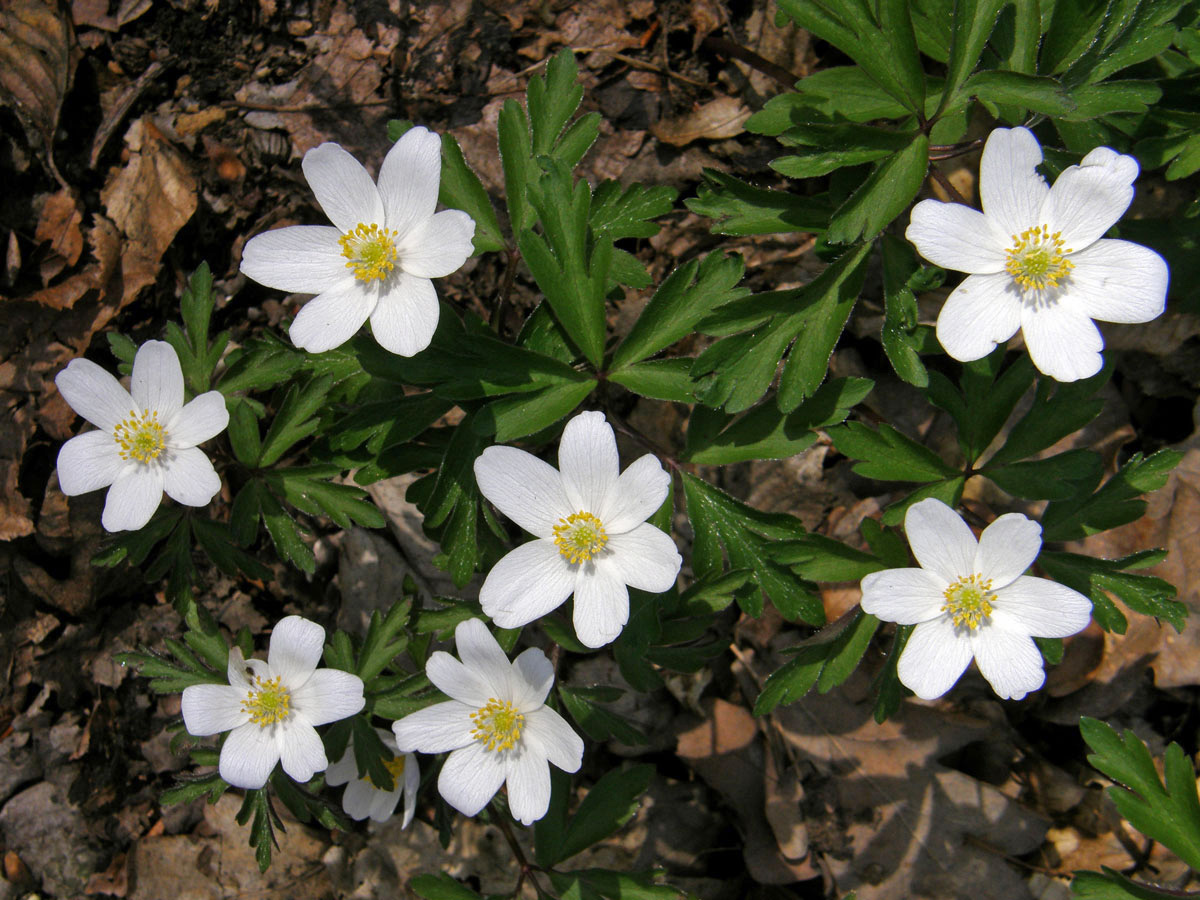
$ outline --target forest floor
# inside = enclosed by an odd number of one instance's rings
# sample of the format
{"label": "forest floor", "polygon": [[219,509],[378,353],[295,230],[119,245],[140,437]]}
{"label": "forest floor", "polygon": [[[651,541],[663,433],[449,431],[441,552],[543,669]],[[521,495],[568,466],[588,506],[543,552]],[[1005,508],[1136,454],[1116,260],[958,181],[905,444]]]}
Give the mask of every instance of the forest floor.
{"label": "forest floor", "polygon": [[[517,867],[496,830],[462,819],[448,848],[420,821],[404,832],[396,822],[330,835],[290,825],[268,875],[260,876],[231,798],[162,809],[156,799],[188,762],[169,748],[179,696],[157,697],[113,656],[179,633],[175,611],[135,570],[89,565],[106,538],[99,525],[102,492],[67,500],[57,488],[55,453],[80,426],[52,378],[78,355],[115,369],[105,333],[116,329],[139,342],[160,337],[190,272],[207,261],[219,296],[214,329],[231,329],[235,343],[280,324],[301,302],[247,281],[237,270],[245,240],[276,225],[323,222],[299,169],[300,156],[325,140],[337,141],[375,170],[387,148],[386,121],[400,117],[454,135],[494,198],[504,187],[494,135],[499,110],[559,48],[575,49],[585,89],[584,109],[604,113],[600,139],[581,165],[586,178],[668,184],[693,197],[706,167],[765,184],[783,184],[767,166],[779,145],[743,130],[746,117],[797,77],[830,63],[802,31],[777,27],[765,0],[514,0],[156,0],[14,0],[0,14],[24,64],[0,66],[0,251],[0,389],[5,425],[0,431],[0,780],[1,900],[20,897],[253,898],[401,897],[412,875],[443,870],[488,893],[512,889]],[[627,757],[655,764],[657,774],[634,822],[582,860],[586,865],[665,870],[668,881],[706,898],[839,896],[856,885],[861,900],[916,897],[1065,898],[1071,870],[1106,866],[1183,888],[1187,866],[1121,823],[1078,735],[1081,714],[1135,728],[1157,756],[1171,740],[1197,752],[1200,636],[1136,616],[1124,637],[1090,629],[1072,640],[1043,692],[1020,704],[999,703],[975,673],[939,703],[910,705],[882,727],[870,719],[867,676],[758,720],[748,713],[762,681],[804,633],[774,616],[739,621],[729,614],[730,652],[699,675],[669,677],[667,690],[627,696],[619,712],[648,733],[648,745],[597,748],[594,772]],[[1163,546],[1171,555],[1157,570],[1193,609],[1200,605],[1200,445],[1192,430],[1200,376],[1200,318],[1172,312],[1151,325],[1105,331],[1118,372],[1104,389],[1105,414],[1067,445],[1099,449],[1110,472],[1132,452],[1173,446],[1187,455],[1141,520],[1081,545],[1103,557]],[[309,579],[280,563],[263,584],[206,572],[202,600],[224,628],[261,631],[286,612],[354,628],[413,569],[434,587],[447,585],[399,481],[371,487],[392,526],[385,535],[314,522],[318,571]],[[888,503],[824,440],[794,459],[713,470],[723,487],[760,509],[792,512],[814,531],[844,539]],[[718,248],[742,254],[755,291],[803,285],[821,268],[808,235],[723,238],[681,204],[636,251],[658,282],[679,263]],[[877,379],[866,406],[937,450],[951,439],[946,420],[891,374],[878,342],[881,311],[871,283],[832,362],[836,373]],[[485,256],[438,284],[444,300],[489,316],[504,280],[502,263]],[[645,405],[630,414],[640,429],[677,443],[682,419],[668,405]],[[565,677],[576,684],[621,684],[612,658],[600,653],[574,665]],[[1134,213],[1173,202],[1167,185],[1143,178]],[[977,154],[944,169],[961,193],[972,197]],[[857,584],[824,591],[830,620],[857,602]],[[539,298],[523,271],[513,285],[512,310],[528,310]],[[922,300],[926,321],[935,318],[944,290]],[[637,316],[636,296],[615,320]]]}

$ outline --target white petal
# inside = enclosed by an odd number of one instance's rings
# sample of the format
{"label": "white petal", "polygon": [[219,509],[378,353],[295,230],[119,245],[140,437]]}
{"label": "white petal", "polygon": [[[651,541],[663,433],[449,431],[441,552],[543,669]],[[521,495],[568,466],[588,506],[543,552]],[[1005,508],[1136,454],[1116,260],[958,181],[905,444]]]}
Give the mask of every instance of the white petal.
{"label": "white petal", "polygon": [[220,490],[221,482],[211,463],[203,451],[195,446],[182,449],[168,451],[167,462],[163,467],[162,478],[163,488],[171,498],[184,505],[196,507],[206,506]]}
{"label": "white petal", "polygon": [[428,347],[436,330],[440,309],[435,288],[429,279],[415,276],[405,272],[397,272],[388,279],[386,292],[382,293],[370,317],[372,332],[377,342],[387,351],[406,357],[413,356]]}
{"label": "white petal", "polygon": [[300,309],[289,330],[289,337],[296,347],[315,353],[323,352],[339,346],[353,336],[367,319],[377,304],[376,291],[362,287],[360,282],[351,276],[310,300]]}
{"label": "white petal", "polygon": [[1081,159],[1080,167],[1103,166],[1109,168],[1114,177],[1132,184],[1137,179],[1140,167],[1135,157],[1120,154],[1109,147],[1098,146]]}
{"label": "white petal", "polygon": [[607,558],[600,558],[582,565],[576,577],[573,621],[577,637],[586,647],[597,648],[611,642],[618,636],[629,618],[629,600],[627,587],[620,577],[620,570]]}
{"label": "white petal", "polygon": [[520,753],[509,754],[506,763],[506,776],[509,809],[515,819],[525,825],[530,825],[545,815],[548,809],[551,791],[548,761],[534,752],[530,746],[523,746]]}
{"label": "white petal", "polygon": [[270,639],[267,661],[274,675],[280,677],[283,685],[293,690],[303,684],[315,670],[323,654],[325,631],[319,624],[297,615],[291,615],[280,620],[274,627]]}
{"label": "white petal", "polygon": [[260,788],[264,786],[280,757],[280,750],[272,729],[250,722],[231,731],[222,747],[219,762],[219,775],[232,786],[247,789]]}
{"label": "white petal", "polygon": [[1094,150],[1081,165],[1068,167],[1059,175],[1042,208],[1038,221],[1047,225],[1052,233],[1059,232],[1068,251],[1081,251],[1097,240],[1119,220],[1132,201],[1134,193],[1132,182],[1137,176],[1137,164],[1130,158],[1113,153],[1096,155]]}
{"label": "white petal", "polygon": [[318,771],[323,771],[328,764],[322,741],[313,726],[297,719],[290,719],[278,728],[277,739],[280,750],[280,756],[284,771],[294,780],[302,784],[308,782]]}
{"label": "white petal", "polygon": [[868,574],[861,581],[862,594],[861,603],[862,610],[882,620],[904,625],[921,623],[939,617],[945,602],[944,592],[948,582],[934,573],[921,568],[898,568]]}
{"label": "white petal", "polygon": [[438,753],[463,747],[473,742],[474,724],[470,717],[474,709],[455,700],[430,706],[413,713],[394,723],[392,727],[398,748],[405,752],[417,751],[425,753]]}
{"label": "white petal", "polygon": [[1092,320],[1066,303],[1053,301],[1046,305],[1027,305],[1022,311],[1022,333],[1031,359],[1038,370],[1063,383],[1090,377],[1100,371],[1104,363],[1100,352],[1103,348],[1103,338]]}
{"label": "white petal", "polygon": [[[260,674],[269,678],[269,668],[262,660],[246,660],[239,647],[235,646],[229,649],[227,668],[227,675],[230,685],[240,689],[244,692],[250,691],[252,685],[248,677],[247,670],[253,671],[256,675]],[[261,668],[261,673],[255,670]]]}
{"label": "white petal", "polygon": [[[356,821],[362,821],[370,815],[375,796],[381,792],[374,788],[369,782],[356,779],[348,783],[342,799],[342,807],[346,814]],[[333,784],[328,780],[331,767],[326,772],[326,782]]]}
{"label": "white petal", "polygon": [[997,518],[981,533],[973,571],[992,583],[995,591],[1013,582],[1031,566],[1039,553],[1042,545],[1040,524],[1020,514],[1010,513]]}
{"label": "white petal", "polygon": [[1163,258],[1148,248],[1127,241],[1102,239],[1070,257],[1075,267],[1071,272],[1067,295],[1071,304],[1090,318],[1108,322],[1141,323],[1154,319],[1164,311],[1169,277],[1167,265]]}
{"label": "white petal", "polygon": [[474,472],[479,490],[498,510],[525,530],[541,538],[554,539],[553,527],[564,517],[575,511],[567,497],[560,474],[556,469],[531,454],[513,447],[496,446],[485,449],[474,463]]}
{"label": "white petal", "polygon": [[142,528],[150,519],[161,502],[163,490],[163,478],[159,469],[138,464],[124,470],[113,483],[108,492],[102,517],[102,525],[107,531],[136,530]]}
{"label": "white petal", "polygon": [[184,406],[166,426],[168,447],[183,448],[193,447],[216,436],[228,426],[229,417],[224,396],[221,392],[213,390],[200,395]]}
{"label": "white petal", "polygon": [[87,421],[110,433],[121,421],[134,412],[134,403],[130,395],[111,374],[89,360],[80,358],[73,361],[55,377],[56,386],[70,407]]}
{"label": "white petal", "polygon": [[1025,633],[1037,637],[1053,638],[1070,636],[1086,628],[1091,619],[1092,603],[1087,597],[1065,586],[1047,579],[1027,576],[1022,576],[999,592],[991,616],[1008,631]]}
{"label": "white petal", "polygon": [[554,680],[554,668],[543,651],[537,648],[527,648],[512,662],[514,692],[513,703],[515,707],[523,712],[533,711],[543,705]]}
{"label": "white petal", "polygon": [[345,234],[359,224],[384,224],[383,204],[376,186],[360,163],[337,143],[328,142],[307,151],[302,161],[303,173],[318,202],[333,224]]}
{"label": "white petal", "polygon": [[415,755],[408,753],[405,757],[404,780],[404,810],[401,828],[407,828],[413,820],[420,779],[418,761]]}
{"label": "white petal", "polygon": [[243,250],[240,271],[253,280],[268,287],[292,293],[321,293],[343,280],[347,272],[347,260],[338,241],[342,233],[332,226],[288,226],[255,235],[247,242]]}
{"label": "white petal", "polygon": [[455,632],[455,642],[457,651],[464,665],[488,685],[491,697],[504,701],[512,702],[511,678],[513,673],[508,658],[486,625],[479,619],[469,619],[457,624]]}
{"label": "white petal", "polygon": [[421,221],[404,237],[397,249],[400,265],[405,273],[424,278],[433,278],[446,276],[459,269],[473,253],[472,240],[476,222],[466,213],[459,210],[444,210],[429,218]]}
{"label": "white petal", "polygon": [[979,669],[1000,698],[1020,700],[1028,693],[1041,687],[1045,678],[1042,655],[1031,637],[1023,633],[1006,631],[994,621],[990,626],[983,628],[973,634],[974,655]]}
{"label": "white petal", "polygon": [[649,592],[660,593],[669,590],[675,583],[681,567],[682,559],[672,538],[653,525],[643,523],[627,533],[611,535],[607,544],[605,558],[616,568],[618,576],[626,585]]}
{"label": "white petal", "polygon": [[246,696],[246,691],[228,685],[198,684],[184,688],[181,700],[181,711],[187,731],[194,736],[201,737],[229,731],[250,721],[250,715],[241,708]]}
{"label": "white petal", "polygon": [[943,616],[917,625],[905,646],[898,664],[897,673],[900,681],[922,699],[936,699],[951,688],[972,660],[972,649],[969,639],[958,633],[948,617]]}
{"label": "white petal", "polygon": [[951,357],[964,362],[982,358],[1015,334],[1021,323],[1021,301],[1010,277],[1006,273],[998,275],[970,275],[949,296],[938,316],[936,331],[939,342]]}
{"label": "white petal", "polygon": [[357,766],[354,756],[352,744],[349,744],[340,759],[329,764],[325,771],[324,776],[326,784],[333,786],[341,785],[357,779]]}
{"label": "white petal", "polygon": [[320,725],[346,718],[359,712],[365,705],[362,680],[355,674],[329,668],[315,670],[304,684],[292,691],[292,700],[297,713],[311,725]]}
{"label": "white petal", "polygon": [[164,423],[172,420],[182,407],[184,398],[184,380],[178,357],[173,347],[164,341],[147,341],[138,349],[133,365],[131,380],[131,396],[141,411],[158,413],[160,421]]}
{"label": "white petal", "polygon": [[91,431],[70,439],[61,447],[57,459],[59,486],[64,495],[73,496],[109,486],[116,480],[125,465],[125,461],[121,459],[119,448],[112,435],[105,431]]}
{"label": "white petal", "polygon": [[494,751],[488,751],[482,743],[475,742],[451,753],[444,764],[438,779],[438,791],[447,802],[465,816],[475,816],[492,799],[505,779],[505,766],[500,754]]}
{"label": "white petal", "polygon": [[569,773],[577,772],[581,765],[584,748],[584,741],[557,712],[548,706],[544,706],[526,716],[526,727],[522,734],[522,741],[528,743],[547,759],[557,767]]}
{"label": "white petal", "polygon": [[980,194],[985,214],[996,222],[1001,232],[1006,235],[1016,234],[1038,223],[1037,217],[1049,190],[1044,179],[1035,171],[1043,157],[1039,143],[1030,130],[1023,128],[993,129],[985,145],[980,164]]}
{"label": "white petal", "polygon": [[390,791],[384,791],[370,786],[371,796],[368,811],[368,817],[373,821],[381,823],[391,819],[402,792],[400,788]]}
{"label": "white petal", "polygon": [[905,531],[912,551],[921,567],[944,579],[946,584],[962,576],[972,574],[978,542],[964,520],[946,504],[934,498],[928,498],[908,507],[905,518]]}
{"label": "white petal", "polygon": [[664,502],[670,490],[671,477],[656,457],[646,453],[623,471],[595,514],[600,518],[609,535],[626,532],[646,521]]}
{"label": "white petal", "polygon": [[560,606],[575,589],[575,567],[568,563],[551,541],[538,539],[521,545],[503,557],[489,572],[480,590],[480,600],[484,613],[501,627],[512,628],[532,622]]}
{"label": "white petal", "polygon": [[559,446],[559,467],[565,492],[573,511],[582,510],[594,514],[603,507],[606,499],[619,478],[619,460],[614,432],[601,412],[583,412],[571,419],[564,429]]}
{"label": "white petal", "polygon": [[962,204],[926,199],[914,206],[905,236],[924,258],[943,268],[975,274],[990,274],[1004,271],[1006,258],[1004,251],[1009,243],[1008,237],[998,228],[996,221],[980,212]]}
{"label": "white petal", "polygon": [[379,171],[378,190],[383,202],[387,227],[400,233],[402,239],[413,226],[433,216],[439,191],[441,167],[441,141],[438,135],[421,126],[417,126],[406,132],[390,149]]}
{"label": "white petal", "polygon": [[457,659],[443,651],[435,651],[429,658],[426,664],[426,673],[432,684],[452,699],[473,707],[483,707],[490,697],[494,696],[488,683]]}

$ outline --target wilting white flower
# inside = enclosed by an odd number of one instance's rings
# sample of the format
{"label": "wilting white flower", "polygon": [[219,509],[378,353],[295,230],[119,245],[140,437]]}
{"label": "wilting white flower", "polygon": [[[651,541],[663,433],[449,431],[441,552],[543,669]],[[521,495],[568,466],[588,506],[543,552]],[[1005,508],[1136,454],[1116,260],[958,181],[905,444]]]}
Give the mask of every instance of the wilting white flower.
{"label": "wilting white flower", "polygon": [[924,200],[914,208],[906,235],[924,257],[939,266],[970,274],[948,297],[937,321],[937,338],[951,356],[963,362],[982,358],[1020,329],[1035,367],[1062,382],[1093,376],[1102,366],[1103,339],[1093,320],[1138,324],[1155,318],[1164,311],[1169,272],[1164,259],[1149,249],[1131,242],[1101,238],[1131,205],[1138,161],[1104,146],[1091,150],[1077,166],[1067,167],[1050,188],[1035,168],[1044,158],[1036,137],[1025,128],[995,129],[988,138],[981,160],[979,184],[983,213],[961,204]]}
{"label": "wilting white flower", "polygon": [[359,163],[337,143],[325,143],[305,153],[301,166],[306,179],[333,226],[290,226],[256,235],[246,244],[240,268],[249,278],[282,291],[318,294],[301,309],[288,333],[295,346],[313,352],[327,351],[349,340],[369,317],[375,339],[388,351],[410,357],[429,345],[439,317],[438,299],[431,278],[448,275],[458,269],[471,254],[475,223],[467,213],[453,209],[435,213],[440,177],[440,138],[423,127],[413,127],[394,144],[382,164],[377,185]]}
{"label": "wilting white flower", "polygon": [[72,409],[100,430],[77,435],[62,446],[56,462],[62,493],[72,496],[110,486],[101,520],[107,531],[138,530],[148,522],[159,505],[164,491],[177,502],[191,506],[205,506],[221,488],[220,479],[206,455],[196,446],[225,430],[229,417],[222,394],[212,390],[184,405],[184,380],[176,352],[167,342],[149,341],[140,346],[134,360],[130,392],[123,388],[116,378],[88,359],[74,359],[54,380],[60,392]]}
{"label": "wilting white flower", "polygon": [[522,626],[557,608],[574,592],[574,626],[581,643],[596,648],[616,639],[629,618],[628,586],[651,592],[667,591],[675,582],[682,560],[670,536],[645,521],[661,506],[669,491],[670,477],[653,455],[646,454],[620,473],[615,435],[601,412],[584,412],[572,419],[563,431],[559,451],[559,471],[526,451],[504,446],[488,447],[475,462],[474,469],[480,492],[509,518],[538,538],[509,552],[489,572],[479,594],[484,612],[503,628]]}
{"label": "wilting white flower", "polygon": [[260,788],[266,783],[278,761],[290,777],[303,784],[328,765],[323,745],[314,727],[356,714],[364,707],[363,682],[354,674],[329,668],[316,669],[323,652],[325,631],[320,625],[299,616],[289,616],[278,622],[271,635],[267,661],[245,658],[236,646],[229,651],[228,685],[202,684],[185,687],[182,697],[182,714],[188,733],[199,737],[230,731],[220,751],[219,770],[221,777],[236,788]]}
{"label": "wilting white flower", "polygon": [[351,741],[341,759],[329,765],[325,772],[325,782],[332,787],[347,783],[342,802],[343,811],[357,821],[369,818],[377,822],[384,822],[392,816],[401,796],[405,797],[402,828],[407,828],[413,819],[420,776],[415,754],[398,752],[393,734],[378,728],[375,730],[386,747],[394,755],[383,763],[394,781],[390,790],[376,786],[369,777],[359,777]]}
{"label": "wilting white flower", "polygon": [[897,668],[900,681],[924,700],[941,696],[955,683],[974,657],[983,675],[1002,699],[1019,699],[1042,686],[1045,677],[1042,656],[1032,637],[1055,638],[1076,634],[1089,624],[1092,604],[1086,596],[1053,581],[1023,575],[1041,550],[1041,525],[1020,514],[1003,514],[988,526],[977,541],[966,522],[945,503],[931,497],[910,506],[905,516],[906,537],[921,568],[891,569],[867,575],[862,581],[862,610],[887,621],[916,626],[902,652]]}
{"label": "wilting white flower", "polygon": [[567,772],[577,772],[582,760],[583,742],[558,713],[544,704],[555,677],[552,666],[541,649],[529,648],[511,663],[481,620],[471,619],[458,624],[454,637],[461,662],[443,650],[431,654],[425,670],[432,683],[452,699],[411,714],[392,725],[400,750],[433,753],[450,751],[438,779],[438,791],[449,804],[468,817],[477,814],[506,782],[510,812],[525,826],[546,815],[550,798],[549,763]]}

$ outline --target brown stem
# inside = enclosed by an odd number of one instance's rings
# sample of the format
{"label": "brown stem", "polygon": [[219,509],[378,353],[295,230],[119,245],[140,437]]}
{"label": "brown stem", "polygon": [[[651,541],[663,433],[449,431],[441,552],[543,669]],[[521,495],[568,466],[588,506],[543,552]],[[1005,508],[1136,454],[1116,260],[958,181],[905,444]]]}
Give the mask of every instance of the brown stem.
{"label": "brown stem", "polygon": [[716,52],[739,60],[775,80],[787,88],[792,90],[801,77],[787,69],[774,63],[751,50],[733,42],[726,38],[712,35],[707,35],[701,44]]}
{"label": "brown stem", "polygon": [[680,465],[677,459],[665,448],[659,445],[647,436],[627,423],[606,405],[606,415],[609,421],[616,429],[635,441],[663,460],[670,468],[678,470]]}
{"label": "brown stem", "polygon": [[515,278],[515,274],[520,254],[516,247],[509,247],[508,252],[508,259],[501,289],[491,323],[493,328],[498,336],[503,336],[503,320],[510,294]]}
{"label": "brown stem", "polygon": [[519,894],[521,886],[527,878],[533,886],[539,896],[543,895],[544,891],[533,874],[538,867],[530,863],[516,839],[506,815],[493,802],[491,806],[493,823],[499,828],[514,855],[520,868],[517,884],[514,889],[514,897]]}
{"label": "brown stem", "polygon": [[947,176],[934,166],[930,166],[930,176],[938,183],[954,202],[969,206],[968,202],[958,191],[949,180]]}

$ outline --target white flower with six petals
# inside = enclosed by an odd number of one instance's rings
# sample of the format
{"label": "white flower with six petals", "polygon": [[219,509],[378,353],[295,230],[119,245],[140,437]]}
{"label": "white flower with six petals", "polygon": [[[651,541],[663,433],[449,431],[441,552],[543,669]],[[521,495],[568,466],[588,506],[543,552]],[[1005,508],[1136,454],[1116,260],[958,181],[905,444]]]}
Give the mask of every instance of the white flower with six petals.
{"label": "white flower with six petals", "polygon": [[229,419],[223,395],[217,391],[206,392],[185,405],[184,380],[176,352],[167,342],[147,341],[135,355],[129,392],[109,373],[88,359],[74,359],[54,380],[60,392],[72,409],[99,429],[67,440],[58,453],[57,465],[60,488],[69,497],[109,486],[101,525],[109,531],[138,530],[148,522],[160,504],[164,492],[181,504],[199,507],[209,503],[222,484],[206,455],[196,446],[225,430]]}
{"label": "white flower with six petals", "polygon": [[247,789],[263,787],[280,760],[287,775],[303,784],[328,766],[323,744],[314,727],[355,715],[365,704],[362,679],[351,673],[329,668],[316,668],[324,650],[324,628],[295,614],[279,621],[271,635],[267,660],[245,659],[237,646],[230,650],[227,675],[230,685],[202,684],[185,687],[182,696],[182,715],[189,734],[199,737],[230,731],[220,751],[219,774],[230,785]]}
{"label": "white flower with six petals", "polygon": [[931,497],[908,507],[904,529],[920,568],[891,569],[869,574],[862,581],[862,610],[881,619],[915,627],[898,662],[898,679],[922,699],[938,698],[953,686],[974,657],[984,677],[1002,699],[1020,699],[1044,684],[1043,658],[1032,637],[1055,638],[1076,634],[1089,624],[1092,605],[1087,597],[1056,582],[1023,574],[1035,560],[1041,548],[1041,525],[1020,514],[1002,514],[986,528],[977,542],[966,522],[945,503]]}
{"label": "white flower with six petals", "polygon": [[1077,166],[1067,167],[1050,188],[1036,170],[1043,157],[1036,137],[1026,128],[995,129],[988,138],[981,160],[979,184],[983,213],[960,204],[927,199],[914,206],[906,236],[924,257],[940,267],[970,273],[948,298],[937,320],[937,337],[948,354],[961,361],[980,359],[1020,330],[1037,369],[1063,382],[1089,377],[1101,370],[1103,339],[1093,320],[1136,324],[1152,320],[1164,311],[1168,278],[1166,262],[1152,250],[1130,242],[1102,238],[1131,205],[1138,161],[1104,146],[1090,151]]}
{"label": "white flower with six petals", "polygon": [[305,178],[333,226],[288,226],[254,236],[244,247],[240,271],[261,284],[284,291],[318,294],[299,310],[288,336],[297,347],[314,353],[329,350],[349,340],[369,317],[376,341],[390,352],[409,357],[428,347],[440,316],[438,298],[431,279],[453,273],[471,256],[475,223],[467,213],[457,210],[435,211],[440,184],[440,138],[423,127],[413,127],[395,143],[383,161],[376,184],[362,166],[338,144],[328,142],[308,151],[301,162]]}
{"label": "white flower with six petals", "polygon": [[671,537],[645,521],[665,502],[671,477],[653,455],[644,455],[620,473],[615,435],[601,412],[584,412],[572,419],[564,429],[559,448],[559,471],[526,451],[504,446],[488,447],[475,462],[474,469],[480,492],[499,510],[537,538],[508,553],[489,572],[479,593],[483,611],[503,628],[519,627],[547,614],[574,594],[574,626],[581,643],[596,648],[616,639],[629,618],[628,586],[651,592],[665,592],[675,583],[682,561]]}
{"label": "white flower with six petals", "polygon": [[549,763],[567,772],[576,772],[582,763],[583,742],[560,715],[544,703],[554,680],[554,669],[542,651],[532,647],[510,662],[481,619],[470,619],[456,626],[455,641],[460,660],[443,651],[432,653],[425,670],[434,685],[453,699],[410,714],[393,725],[397,746],[403,751],[434,753],[450,751],[439,776],[437,789],[446,802],[466,816],[476,816],[503,785],[507,784],[509,810],[525,826],[545,816],[551,796]]}
{"label": "white flower with six petals", "polygon": [[325,783],[330,786],[347,785],[342,802],[343,810],[357,822],[368,818],[381,823],[391,818],[402,794],[405,800],[401,827],[406,829],[413,819],[420,778],[418,763],[414,754],[398,752],[393,734],[376,727],[376,732],[386,747],[394,755],[383,762],[393,780],[392,789],[384,789],[375,785],[369,776],[359,778],[352,739],[341,759],[329,765],[325,772]]}

